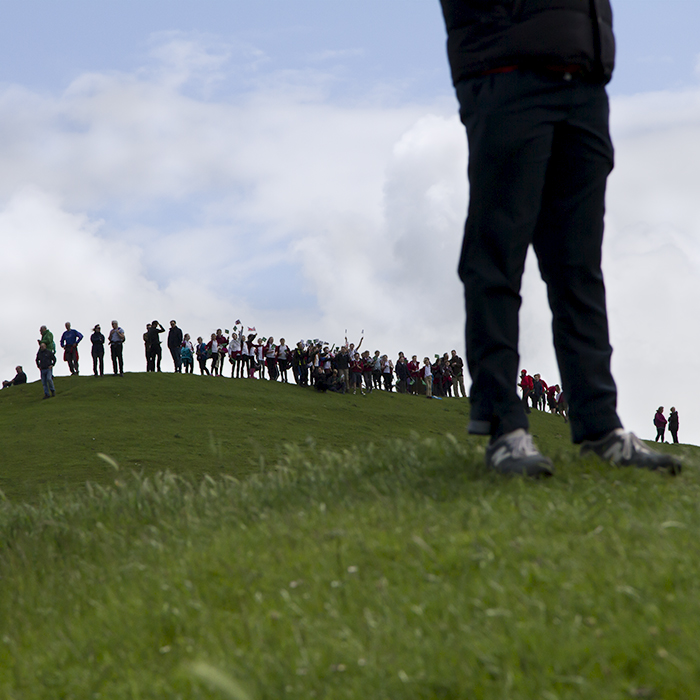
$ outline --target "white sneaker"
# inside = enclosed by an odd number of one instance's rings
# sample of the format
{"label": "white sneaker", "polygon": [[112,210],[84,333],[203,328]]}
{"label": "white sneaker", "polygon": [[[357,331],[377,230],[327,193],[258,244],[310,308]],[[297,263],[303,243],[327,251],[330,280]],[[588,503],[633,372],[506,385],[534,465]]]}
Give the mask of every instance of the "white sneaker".
{"label": "white sneaker", "polygon": [[630,466],[652,470],[666,471],[670,474],[675,475],[681,473],[682,465],[679,459],[671,455],[657,452],[651,449],[633,433],[624,431],[620,428],[612,431],[599,441],[586,441],[582,443],[580,454],[584,456],[592,453],[604,460],[618,466]]}
{"label": "white sneaker", "polygon": [[553,476],[553,464],[551,460],[540,453],[535,446],[531,435],[523,429],[517,429],[502,436],[489,445],[486,450],[486,463],[488,467],[501,474],[516,474],[533,477],[548,476]]}

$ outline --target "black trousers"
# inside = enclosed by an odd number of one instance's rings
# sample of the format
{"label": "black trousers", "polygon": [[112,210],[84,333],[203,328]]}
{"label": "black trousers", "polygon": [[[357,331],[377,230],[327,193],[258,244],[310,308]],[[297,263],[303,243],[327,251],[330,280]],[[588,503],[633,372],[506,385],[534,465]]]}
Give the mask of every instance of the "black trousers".
{"label": "black trousers", "polygon": [[616,387],[610,371],[611,348],[609,340],[601,257],[606,179],[613,166],[613,150],[608,129],[608,101],[604,86],[558,76],[519,70],[464,80],[456,86],[461,118],[468,135],[470,199],[459,269],[465,292],[467,361],[472,379],[470,433],[498,435],[529,426],[523,404],[517,394],[520,287],[528,246],[533,245],[552,311],[553,339],[564,391],[569,407],[573,442],[598,438],[621,425],[616,410]]}
{"label": "black trousers", "polygon": [[123,344],[120,342],[115,342],[110,345],[110,349],[112,362],[113,366],[113,371],[115,375],[119,374],[123,374]]}
{"label": "black trousers", "polygon": [[181,372],[182,364],[181,350],[180,346],[173,347],[169,346],[169,351],[170,351],[174,366],[174,372]]}
{"label": "black trousers", "polygon": [[98,372],[101,377],[104,373],[104,350],[100,353],[92,352],[93,364],[93,372],[95,376],[98,376]]}

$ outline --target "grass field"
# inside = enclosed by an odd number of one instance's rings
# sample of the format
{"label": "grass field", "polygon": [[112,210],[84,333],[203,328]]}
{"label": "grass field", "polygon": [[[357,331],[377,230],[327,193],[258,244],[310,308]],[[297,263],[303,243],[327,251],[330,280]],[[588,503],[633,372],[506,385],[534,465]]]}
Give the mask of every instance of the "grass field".
{"label": "grass field", "polygon": [[[466,402],[398,396],[341,397],[267,383],[135,374],[119,379],[67,378],[59,382],[57,399],[42,402],[37,384],[0,393],[0,438],[3,442],[2,489],[11,496],[0,508],[0,698],[417,698],[610,698],[694,698],[700,685],[697,645],[700,614],[698,449],[690,446],[671,447],[684,457],[684,473],[676,479],[577,458],[559,418],[535,414],[532,427],[541,448],[556,459],[557,476],[544,481],[499,478],[483,469],[483,440],[464,435]],[[98,450],[112,455],[119,468],[97,458]]]}
{"label": "grass field", "polygon": [[340,450],[390,437],[407,437],[414,431],[426,436],[463,433],[468,409],[465,401],[448,400],[431,402],[423,398],[376,392],[368,396],[327,394],[269,382],[166,373],[127,374],[123,377],[64,377],[56,379],[57,397],[44,402],[40,382],[0,392],[0,442],[3,454],[0,488],[9,500],[31,501],[42,491],[71,489],[86,482],[108,483],[113,474],[96,455],[100,452],[109,454],[127,470],[133,469],[148,475],[164,469],[196,478],[225,474],[241,477],[260,468],[260,462],[275,462],[284,443],[304,444],[310,438],[320,447]]}

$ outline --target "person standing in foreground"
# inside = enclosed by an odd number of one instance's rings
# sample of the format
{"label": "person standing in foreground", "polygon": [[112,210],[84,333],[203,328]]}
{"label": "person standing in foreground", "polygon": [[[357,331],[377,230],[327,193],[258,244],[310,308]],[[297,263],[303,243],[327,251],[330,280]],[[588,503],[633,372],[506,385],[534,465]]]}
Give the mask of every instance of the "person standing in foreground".
{"label": "person standing in foreground", "polygon": [[675,407],[671,407],[669,416],[668,421],[668,427],[673,439],[673,444],[678,444],[679,415]]}
{"label": "person standing in foreground", "polygon": [[36,364],[40,371],[42,384],[44,391],[44,400],[55,396],[55,389],[53,379],[53,374],[52,369],[56,361],[55,353],[47,347],[46,343],[41,342],[36,357]]}
{"label": "person standing in foreground", "polygon": [[118,326],[118,321],[114,320],[111,323],[111,328],[108,335],[109,342],[114,375],[123,376],[123,344],[125,341],[125,334],[123,329]]}
{"label": "person standing in foreground", "polygon": [[680,472],[678,459],[654,452],[634,435],[623,431],[616,409],[617,391],[610,369],[611,353],[601,261],[606,179],[613,166],[613,150],[608,127],[609,106],[605,88],[614,67],[614,41],[609,0],[523,0],[509,3],[474,0],[440,0],[447,31],[447,51],[463,123],[468,135],[470,199],[459,267],[465,293],[467,362],[472,379],[470,433],[491,436],[485,463],[498,473],[537,476],[553,474],[553,463],[534,446],[523,404],[516,393],[521,276],[529,244],[533,245],[552,311],[554,344],[569,412],[573,442],[582,445],[581,454],[593,453],[614,464]]}

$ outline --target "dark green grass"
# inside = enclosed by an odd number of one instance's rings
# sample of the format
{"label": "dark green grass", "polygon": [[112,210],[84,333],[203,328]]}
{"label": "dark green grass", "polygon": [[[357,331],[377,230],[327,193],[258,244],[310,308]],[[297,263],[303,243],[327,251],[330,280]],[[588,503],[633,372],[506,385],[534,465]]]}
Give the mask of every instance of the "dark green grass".
{"label": "dark green grass", "polygon": [[2,447],[0,487],[9,500],[34,500],[39,492],[72,488],[85,482],[108,483],[111,472],[95,455],[100,452],[113,456],[123,467],[149,474],[165,469],[197,478],[224,473],[238,477],[259,469],[261,461],[275,461],[285,443],[302,444],[310,438],[321,448],[339,450],[392,437],[408,437],[413,431],[423,435],[463,434],[468,412],[466,400],[429,401],[424,398],[377,391],[367,396],[320,394],[313,390],[262,381],[169,374],[140,374],[112,377],[68,377],[56,379],[57,397],[44,402],[40,382],[0,392],[0,443]]}
{"label": "dark green grass", "polygon": [[[1,439],[25,453],[3,454],[4,489],[13,491],[7,463],[22,479],[31,503],[19,503],[20,488],[0,506],[0,697],[15,700],[70,698],[229,698],[530,699],[694,698],[700,682],[696,648],[700,629],[700,488],[698,448],[663,446],[684,456],[684,474],[675,478],[578,459],[560,418],[533,413],[532,429],[543,451],[555,457],[556,477],[539,481],[497,478],[483,467],[484,439],[465,436],[466,402],[375,394],[367,397],[322,396],[294,387],[193,377],[135,375],[124,379],[60,379],[58,398],[42,402],[37,384],[0,395]],[[94,456],[97,450],[112,454],[121,464],[119,470]]]}
{"label": "dark green grass", "polygon": [[[562,698],[694,697],[700,678],[696,655],[700,610],[699,543],[700,489],[695,460],[678,479],[640,471],[611,469],[594,461],[558,457],[558,476],[544,481],[501,479],[483,470],[481,446],[448,438],[425,440],[414,438],[338,454],[290,448],[278,464],[243,481],[206,479],[198,485],[171,475],[139,480],[114,471],[117,484],[64,497],[49,496],[33,507],[6,506],[0,511],[2,595],[0,599],[0,696],[12,698],[99,697],[112,698]],[[220,678],[242,686],[247,694],[225,693]]]}

